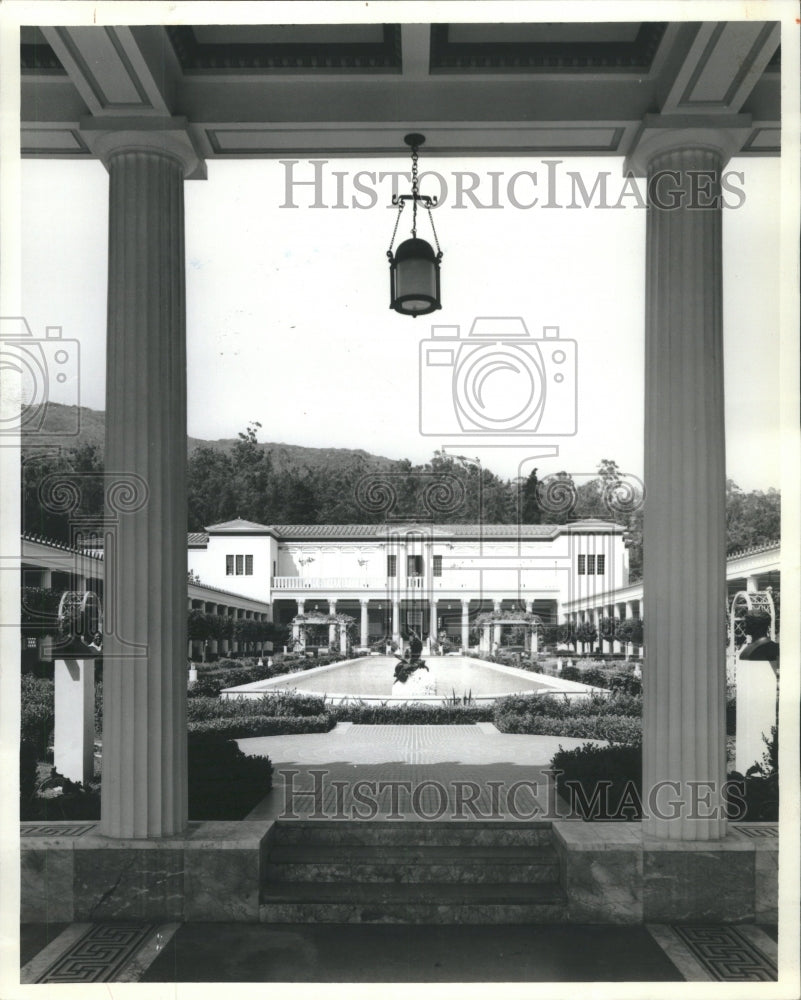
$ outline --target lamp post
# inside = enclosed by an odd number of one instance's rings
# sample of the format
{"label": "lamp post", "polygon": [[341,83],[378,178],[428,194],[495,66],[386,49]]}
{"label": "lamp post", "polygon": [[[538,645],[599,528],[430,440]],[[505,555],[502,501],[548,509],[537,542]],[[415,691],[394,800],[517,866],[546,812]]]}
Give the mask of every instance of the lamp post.
{"label": "lamp post", "polygon": [[[430,210],[437,205],[437,199],[419,193],[418,164],[418,150],[426,140],[420,133],[410,133],[403,138],[412,151],[412,193],[407,195],[393,195],[392,204],[398,206],[398,213],[387,255],[390,265],[390,307],[403,315],[417,316],[427,314],[441,308],[440,295],[440,263],[442,256]],[[400,244],[393,255],[393,247],[401,215],[407,201],[411,201],[413,214],[411,237]],[[422,204],[428,213],[437,253],[427,241],[417,236],[417,214],[418,202]]]}

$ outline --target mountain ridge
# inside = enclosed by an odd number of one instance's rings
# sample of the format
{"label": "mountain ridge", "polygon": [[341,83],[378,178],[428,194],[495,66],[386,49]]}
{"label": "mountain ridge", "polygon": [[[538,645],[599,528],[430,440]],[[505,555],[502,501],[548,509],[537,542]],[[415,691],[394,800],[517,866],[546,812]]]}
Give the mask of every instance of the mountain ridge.
{"label": "mountain ridge", "polygon": [[[60,447],[67,450],[88,444],[103,449],[105,437],[105,411],[71,405],[48,403],[41,428],[27,432],[23,431],[22,446],[26,452],[35,447]],[[277,472],[292,467],[324,468],[354,461],[364,461],[369,468],[395,468],[402,460],[373,454],[361,448],[310,447],[282,442],[258,442],[258,447],[269,455]],[[187,436],[187,454],[203,447],[227,453],[238,443],[238,438],[205,439]],[[77,424],[77,433],[71,433]]]}

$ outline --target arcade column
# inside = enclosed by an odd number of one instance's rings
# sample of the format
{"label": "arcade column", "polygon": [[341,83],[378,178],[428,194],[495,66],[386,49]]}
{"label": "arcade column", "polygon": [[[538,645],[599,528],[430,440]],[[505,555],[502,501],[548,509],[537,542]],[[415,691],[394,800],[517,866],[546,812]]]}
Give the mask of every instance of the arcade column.
{"label": "arcade column", "polygon": [[184,178],[198,169],[198,159],[181,124],[174,119],[114,122],[93,120],[83,124],[82,135],[109,172],[109,228],[105,472],[108,480],[107,509],[116,502],[114,476],[141,484],[141,493],[116,522],[113,558],[104,565],[106,598],[112,593],[116,612],[115,629],[104,641],[104,726],[101,832],[111,838],[155,838],[181,834],[187,825],[186,622],[187,570],[185,272],[184,249]]}
{"label": "arcade column", "polygon": [[[726,821],[721,807],[726,770],[725,731],[725,449],[723,382],[722,273],[720,173],[731,154],[741,147],[751,121],[744,116],[648,116],[644,122],[628,165],[647,177],[645,367],[645,412],[644,609],[646,664],[644,672],[643,799],[661,789],[643,822],[644,834],[662,839],[700,841],[725,837]],[[693,809],[702,788],[704,806]],[[669,805],[680,799],[679,811]]]}
{"label": "arcade column", "polygon": [[463,652],[466,652],[469,647],[469,601],[461,601],[461,643]]}

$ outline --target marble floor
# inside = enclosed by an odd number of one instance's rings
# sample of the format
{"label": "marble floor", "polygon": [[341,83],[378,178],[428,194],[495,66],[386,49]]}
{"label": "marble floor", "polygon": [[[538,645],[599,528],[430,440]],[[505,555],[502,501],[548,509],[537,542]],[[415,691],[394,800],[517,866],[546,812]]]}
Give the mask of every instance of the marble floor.
{"label": "marble floor", "polygon": [[121,924],[103,923],[44,928],[40,925],[23,925],[21,937],[23,964],[20,982],[33,984],[231,982],[403,983],[506,982],[710,982],[743,983],[769,982],[777,980],[776,927],[651,925],[619,927],[591,925],[497,926],[166,924]]}

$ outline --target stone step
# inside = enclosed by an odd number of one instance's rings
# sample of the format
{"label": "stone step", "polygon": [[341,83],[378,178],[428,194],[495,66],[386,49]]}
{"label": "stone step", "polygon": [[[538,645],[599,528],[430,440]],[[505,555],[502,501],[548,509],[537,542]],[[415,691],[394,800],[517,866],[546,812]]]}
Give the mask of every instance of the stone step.
{"label": "stone step", "polygon": [[459,885],[434,883],[389,885],[384,883],[356,884],[319,883],[315,884],[274,882],[265,886],[260,904],[260,921],[272,923],[407,923],[431,924],[464,923],[480,924],[545,923],[567,921],[566,899],[557,885],[490,884]]}
{"label": "stone step", "polygon": [[427,821],[405,820],[397,821],[376,819],[359,821],[341,820],[278,820],[272,830],[271,843],[275,845],[294,844],[358,844],[388,847],[392,845],[424,844],[446,846],[544,846],[552,844],[551,821],[534,821],[513,823],[497,821]]}
{"label": "stone step", "polygon": [[454,883],[559,882],[559,861],[554,849],[545,847],[481,847],[414,845],[379,847],[371,845],[285,845],[271,848],[265,870],[267,880],[281,882],[297,881],[414,883],[419,882]]}

